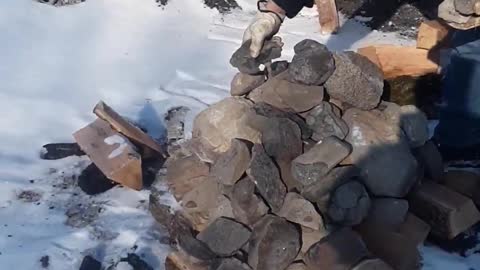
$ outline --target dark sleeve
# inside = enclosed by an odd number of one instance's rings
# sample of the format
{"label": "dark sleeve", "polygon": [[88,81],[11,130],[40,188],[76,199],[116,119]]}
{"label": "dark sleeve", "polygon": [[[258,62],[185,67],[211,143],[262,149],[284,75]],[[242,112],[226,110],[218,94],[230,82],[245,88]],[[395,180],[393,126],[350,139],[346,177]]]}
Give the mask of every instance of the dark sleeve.
{"label": "dark sleeve", "polygon": [[301,10],[304,7],[313,7],[313,1],[315,0],[272,0],[285,11],[288,18],[292,18],[296,16]]}

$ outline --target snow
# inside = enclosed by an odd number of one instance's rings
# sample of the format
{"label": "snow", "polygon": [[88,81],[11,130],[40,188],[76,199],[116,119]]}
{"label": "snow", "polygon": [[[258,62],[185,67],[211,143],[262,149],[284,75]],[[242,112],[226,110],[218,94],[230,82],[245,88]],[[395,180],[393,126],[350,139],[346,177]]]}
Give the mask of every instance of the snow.
{"label": "snow", "polygon": [[[232,53],[240,44],[243,31],[255,11],[255,0],[238,0],[243,9],[223,17],[215,11],[205,8],[200,0],[172,0],[168,6],[160,9],[153,0],[90,0],[78,5],[56,8],[30,0],[1,0],[0,5],[0,124],[2,130],[0,134],[0,265],[5,269],[38,270],[41,256],[49,256],[50,270],[78,269],[84,255],[91,255],[107,266],[131,252],[139,253],[154,269],[163,269],[163,259],[170,249],[159,240],[165,236],[148,212],[148,190],[138,192],[118,187],[97,196],[86,196],[75,184],[75,177],[90,163],[86,157],[72,157],[56,161],[39,160],[41,146],[49,142],[73,142],[71,134],[95,119],[92,109],[99,100],[103,100],[120,113],[148,128],[152,136],[159,138],[164,131],[162,121],[164,113],[172,107],[181,105],[190,107],[186,125],[187,130],[191,130],[193,117],[202,109],[228,95],[230,81],[236,71],[227,63]],[[395,34],[373,31],[354,21],[345,21],[339,35],[321,37],[315,9],[302,11],[302,16],[286,21],[280,34],[286,44],[283,58],[289,59],[293,56],[293,45],[305,38],[311,38],[327,44],[332,50],[345,50],[373,44],[412,44],[414,41],[404,39]],[[478,254],[464,258],[429,247],[422,249],[425,259],[425,269],[472,269],[480,265]],[[66,210],[80,206],[99,205],[102,210],[91,224],[77,229],[66,225]],[[38,193],[41,198],[32,202],[16,198],[23,190]],[[123,262],[119,269],[129,269]],[[174,200],[167,196],[166,201]]]}
{"label": "snow", "polygon": [[111,136],[104,139],[104,142],[108,145],[117,145],[115,149],[109,154],[108,158],[111,159],[115,158],[121,155],[124,151],[129,145],[129,142],[124,136],[116,134]]}

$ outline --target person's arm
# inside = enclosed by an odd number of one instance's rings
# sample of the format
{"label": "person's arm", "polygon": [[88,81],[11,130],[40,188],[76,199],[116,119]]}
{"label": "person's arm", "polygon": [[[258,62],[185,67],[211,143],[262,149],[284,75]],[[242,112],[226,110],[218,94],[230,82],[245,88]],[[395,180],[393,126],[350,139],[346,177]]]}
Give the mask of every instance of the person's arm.
{"label": "person's arm", "polygon": [[297,15],[304,6],[313,6],[313,0],[267,0],[267,1],[258,1],[258,13],[253,21],[246,30],[243,37],[243,43],[250,39],[251,41],[250,53],[252,57],[257,58],[263,46],[265,39],[273,37],[278,32],[285,17],[291,18]]}

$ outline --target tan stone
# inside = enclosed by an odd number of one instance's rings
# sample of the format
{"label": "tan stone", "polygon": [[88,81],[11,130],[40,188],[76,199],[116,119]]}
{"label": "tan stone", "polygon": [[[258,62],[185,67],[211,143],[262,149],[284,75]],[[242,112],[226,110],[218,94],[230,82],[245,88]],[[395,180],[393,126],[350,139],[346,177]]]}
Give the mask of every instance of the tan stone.
{"label": "tan stone", "polygon": [[324,228],[320,230],[314,230],[310,228],[304,227],[302,225],[301,229],[302,235],[302,242],[301,253],[305,254],[309,249],[310,247],[328,235],[328,230],[327,232]]}
{"label": "tan stone", "polygon": [[433,182],[427,181],[420,186],[410,197],[410,210],[420,218],[432,226],[432,234],[440,238],[448,239],[452,239],[469,228],[480,220],[480,213],[476,208],[472,200],[444,186]]}
{"label": "tan stone", "polygon": [[250,150],[246,143],[242,141],[237,139],[233,139],[231,143],[230,149],[226,152],[222,153],[213,165],[211,171],[211,177],[215,179],[219,183],[229,186],[233,186],[245,173],[249,165],[251,159]]}
{"label": "tan stone", "polygon": [[291,192],[286,195],[283,206],[280,210],[278,214],[279,216],[283,217],[291,222],[316,230],[323,230],[324,228],[323,220],[319,213],[316,210],[313,204],[305,199],[300,195],[296,193]]}
{"label": "tan stone", "polygon": [[448,26],[436,20],[432,20],[430,21],[422,22],[418,30],[417,39],[417,48],[425,49],[429,50],[433,48],[438,48],[438,46],[441,46],[445,38],[448,36],[449,30]]}
{"label": "tan stone", "polygon": [[165,260],[165,270],[208,270],[208,263],[199,261],[191,258],[190,256],[186,255],[181,252],[173,252],[169,254]]}
{"label": "tan stone", "polygon": [[209,166],[193,155],[190,156],[182,157],[167,161],[167,171],[166,178],[170,189],[177,200],[181,200],[185,194],[191,191],[205,180],[209,173]]}

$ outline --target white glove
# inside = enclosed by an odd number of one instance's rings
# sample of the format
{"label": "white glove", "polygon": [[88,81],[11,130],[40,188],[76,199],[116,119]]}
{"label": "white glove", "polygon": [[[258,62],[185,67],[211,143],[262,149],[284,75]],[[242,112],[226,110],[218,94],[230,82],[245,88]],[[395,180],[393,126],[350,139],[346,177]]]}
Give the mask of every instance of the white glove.
{"label": "white glove", "polygon": [[250,55],[255,58],[258,57],[263,46],[265,39],[273,37],[279,30],[283,20],[282,15],[279,15],[272,12],[258,12],[255,18],[246,30],[243,37],[243,43],[251,39]]}

